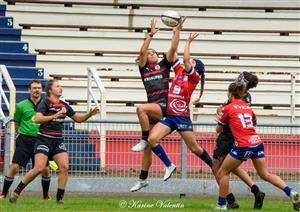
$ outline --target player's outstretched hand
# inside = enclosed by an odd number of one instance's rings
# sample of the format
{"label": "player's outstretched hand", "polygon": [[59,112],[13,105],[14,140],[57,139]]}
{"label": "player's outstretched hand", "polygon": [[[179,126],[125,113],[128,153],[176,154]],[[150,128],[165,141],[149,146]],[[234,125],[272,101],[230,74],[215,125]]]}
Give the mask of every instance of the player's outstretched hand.
{"label": "player's outstretched hand", "polygon": [[89,112],[89,115],[92,116],[96,115],[99,111],[99,108],[97,107],[93,107],[95,108],[91,108]]}
{"label": "player's outstretched hand", "polygon": [[222,115],[223,111],[222,113],[223,105],[221,105],[217,108],[216,112],[217,116],[222,116]]}
{"label": "player's outstretched hand", "polygon": [[156,19],[153,18],[150,23],[150,25],[151,29],[150,34],[155,35],[159,30],[160,29],[156,27],[156,23],[157,23]]}
{"label": "player's outstretched hand", "polygon": [[189,37],[188,37],[187,41],[191,43],[193,40],[199,36],[199,33],[190,33]]}
{"label": "player's outstretched hand", "polygon": [[182,30],[183,26],[184,21],[185,23],[186,17],[187,16],[181,16],[180,19],[179,24],[175,27],[173,27],[173,28],[174,33],[175,31],[180,30],[178,31]]}

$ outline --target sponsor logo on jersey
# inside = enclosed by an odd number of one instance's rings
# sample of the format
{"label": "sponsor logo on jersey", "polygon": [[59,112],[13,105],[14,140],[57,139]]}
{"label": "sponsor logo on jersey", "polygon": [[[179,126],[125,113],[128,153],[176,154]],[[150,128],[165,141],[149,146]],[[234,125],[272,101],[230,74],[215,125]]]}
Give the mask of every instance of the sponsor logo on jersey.
{"label": "sponsor logo on jersey", "polygon": [[181,90],[181,87],[176,85],[175,84],[173,91],[174,94],[179,94]]}
{"label": "sponsor logo on jersey", "polygon": [[248,106],[238,105],[234,105],[233,107],[236,109],[248,109],[251,108],[247,105]]}
{"label": "sponsor logo on jersey", "polygon": [[249,138],[249,143],[254,144],[258,144],[262,142],[259,136],[258,135],[254,135]]}
{"label": "sponsor logo on jersey", "polygon": [[186,111],[188,107],[185,101],[176,99],[175,99],[170,103],[170,107],[174,113],[182,113]]}
{"label": "sponsor logo on jersey", "polygon": [[144,79],[145,82],[154,80],[161,79],[164,77],[160,74],[161,75],[158,75],[146,77]]}
{"label": "sponsor logo on jersey", "polygon": [[49,111],[55,112],[56,113],[60,111],[62,109],[59,107],[51,107],[50,106]]}
{"label": "sponsor logo on jersey", "polygon": [[178,76],[177,81],[179,82],[183,80],[183,77],[182,76]]}

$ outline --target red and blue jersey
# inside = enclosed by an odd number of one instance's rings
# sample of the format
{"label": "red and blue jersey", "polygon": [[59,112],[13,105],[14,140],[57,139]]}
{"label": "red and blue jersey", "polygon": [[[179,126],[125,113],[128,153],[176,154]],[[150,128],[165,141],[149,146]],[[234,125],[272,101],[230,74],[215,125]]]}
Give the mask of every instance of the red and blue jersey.
{"label": "red and blue jersey", "polygon": [[188,71],[187,72],[181,64],[178,58],[172,63],[172,65],[175,75],[175,77],[173,81],[169,90],[168,98],[168,102],[167,115],[178,116],[182,116],[189,117],[190,115],[189,104],[192,94],[196,87],[200,79],[200,78],[194,67],[193,67]]}
{"label": "red and blue jersey", "polygon": [[262,143],[261,139],[256,133],[253,123],[256,121],[256,117],[253,111],[247,103],[240,99],[235,99],[227,105],[224,106],[222,110],[222,116],[216,120],[218,124],[224,126],[228,125],[234,137],[235,141],[235,145],[238,147],[244,147],[255,146]]}

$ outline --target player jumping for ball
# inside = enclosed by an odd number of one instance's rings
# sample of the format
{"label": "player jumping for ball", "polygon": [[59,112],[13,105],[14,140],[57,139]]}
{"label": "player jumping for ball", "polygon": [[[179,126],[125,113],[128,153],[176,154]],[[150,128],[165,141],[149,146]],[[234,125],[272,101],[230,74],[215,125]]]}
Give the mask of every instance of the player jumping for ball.
{"label": "player jumping for ball", "polygon": [[[179,59],[177,58],[173,61],[172,65],[175,73],[175,77],[169,90],[168,99],[168,105],[166,115],[161,121],[154,126],[150,133],[148,140],[148,145],[152,148],[163,138],[175,130],[181,135],[189,149],[196,155],[200,158],[210,167],[212,167],[212,161],[207,151],[200,147],[197,143],[195,136],[193,132],[193,127],[190,118],[189,104],[192,94],[200,80],[200,76],[204,76],[204,64],[198,59],[190,59],[190,44],[199,34],[195,33],[191,33],[189,37],[186,42],[184,53],[184,68],[180,63]],[[169,177],[171,177],[171,175],[175,170],[175,165],[173,165],[174,168],[171,173]]]}
{"label": "player jumping for ball", "polygon": [[140,72],[147,95],[148,103],[141,105],[137,108],[137,113],[142,131],[142,138],[139,143],[132,147],[132,151],[140,151],[144,150],[142,161],[142,169],[139,177],[140,179],[130,190],[133,192],[142,188],[148,186],[148,171],[152,162],[152,152],[159,156],[166,168],[166,171],[164,176],[164,180],[167,180],[176,167],[170,161],[161,145],[157,144],[151,148],[148,144],[147,140],[148,140],[149,133],[152,128],[166,113],[168,93],[169,89],[169,83],[171,63],[175,58],[180,36],[180,32],[185,19],[186,18],[182,17],[178,26],[173,28],[173,34],[171,46],[166,55],[159,63],[159,59],[158,55],[154,49],[149,48],[150,42],[159,29],[156,26],[156,22],[153,18],[151,21],[151,32],[147,36],[141,48],[138,63]]}

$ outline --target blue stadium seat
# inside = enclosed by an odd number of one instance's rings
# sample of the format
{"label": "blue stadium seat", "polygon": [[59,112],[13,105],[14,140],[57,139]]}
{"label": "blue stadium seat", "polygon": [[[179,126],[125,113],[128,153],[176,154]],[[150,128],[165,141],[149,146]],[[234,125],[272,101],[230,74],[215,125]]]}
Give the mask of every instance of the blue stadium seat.
{"label": "blue stadium seat", "polygon": [[7,66],[8,71],[11,77],[11,78],[15,79],[19,78],[40,79],[44,79],[44,69],[42,68],[30,67],[12,66]]}
{"label": "blue stadium seat", "polygon": [[2,4],[0,4],[0,16],[5,16],[6,10],[6,5]]}
{"label": "blue stadium seat", "polygon": [[0,28],[13,28],[13,18],[11,17],[0,17]]}
{"label": "blue stadium seat", "polygon": [[[67,129],[65,125],[64,130],[64,140],[65,142],[70,144],[75,143],[75,144],[79,142],[82,144],[88,143],[89,139],[89,133],[86,131],[83,132],[74,130],[74,126],[73,129],[70,129],[70,127]],[[65,123],[66,125],[69,123]],[[67,130],[71,130],[70,132]]]}
{"label": "blue stadium seat", "polygon": [[[21,78],[20,79],[16,78],[12,80],[14,81],[13,82],[17,90],[18,91],[27,91],[27,89],[28,84],[30,83],[32,79],[28,78],[25,79]],[[47,81],[43,79],[41,80],[40,80],[42,84],[42,86],[46,86],[45,85]],[[8,90],[6,88],[7,83],[6,85],[6,81],[3,81],[3,86],[4,90]],[[25,86],[26,88],[26,89],[22,90],[21,90],[22,87],[20,86]],[[18,86],[20,89],[20,90],[17,89]]]}
{"label": "blue stadium seat", "polygon": [[66,139],[66,137],[64,134],[64,140],[66,144],[68,151],[68,152],[72,153],[74,152],[79,153],[83,152],[91,154],[90,156],[94,156],[95,150],[95,146],[94,144],[82,143],[81,143],[79,139],[77,143],[67,143],[65,139]]}
{"label": "blue stadium seat", "polygon": [[92,144],[73,143],[71,144],[66,144],[69,155],[70,168],[71,172],[73,170],[92,171],[95,171],[100,169],[100,159],[96,158],[95,157],[95,146]]}
{"label": "blue stadium seat", "polygon": [[15,54],[9,53],[0,53],[0,64],[3,64],[7,66],[18,66],[35,67],[36,65],[36,55],[34,54],[19,54],[13,53]]}
{"label": "blue stadium seat", "polygon": [[24,42],[16,41],[0,41],[0,52],[3,53],[28,53],[29,46],[28,43]]}
{"label": "blue stadium seat", "polygon": [[12,29],[4,28],[0,28],[0,40],[3,41],[20,41],[21,39],[21,29]]}

